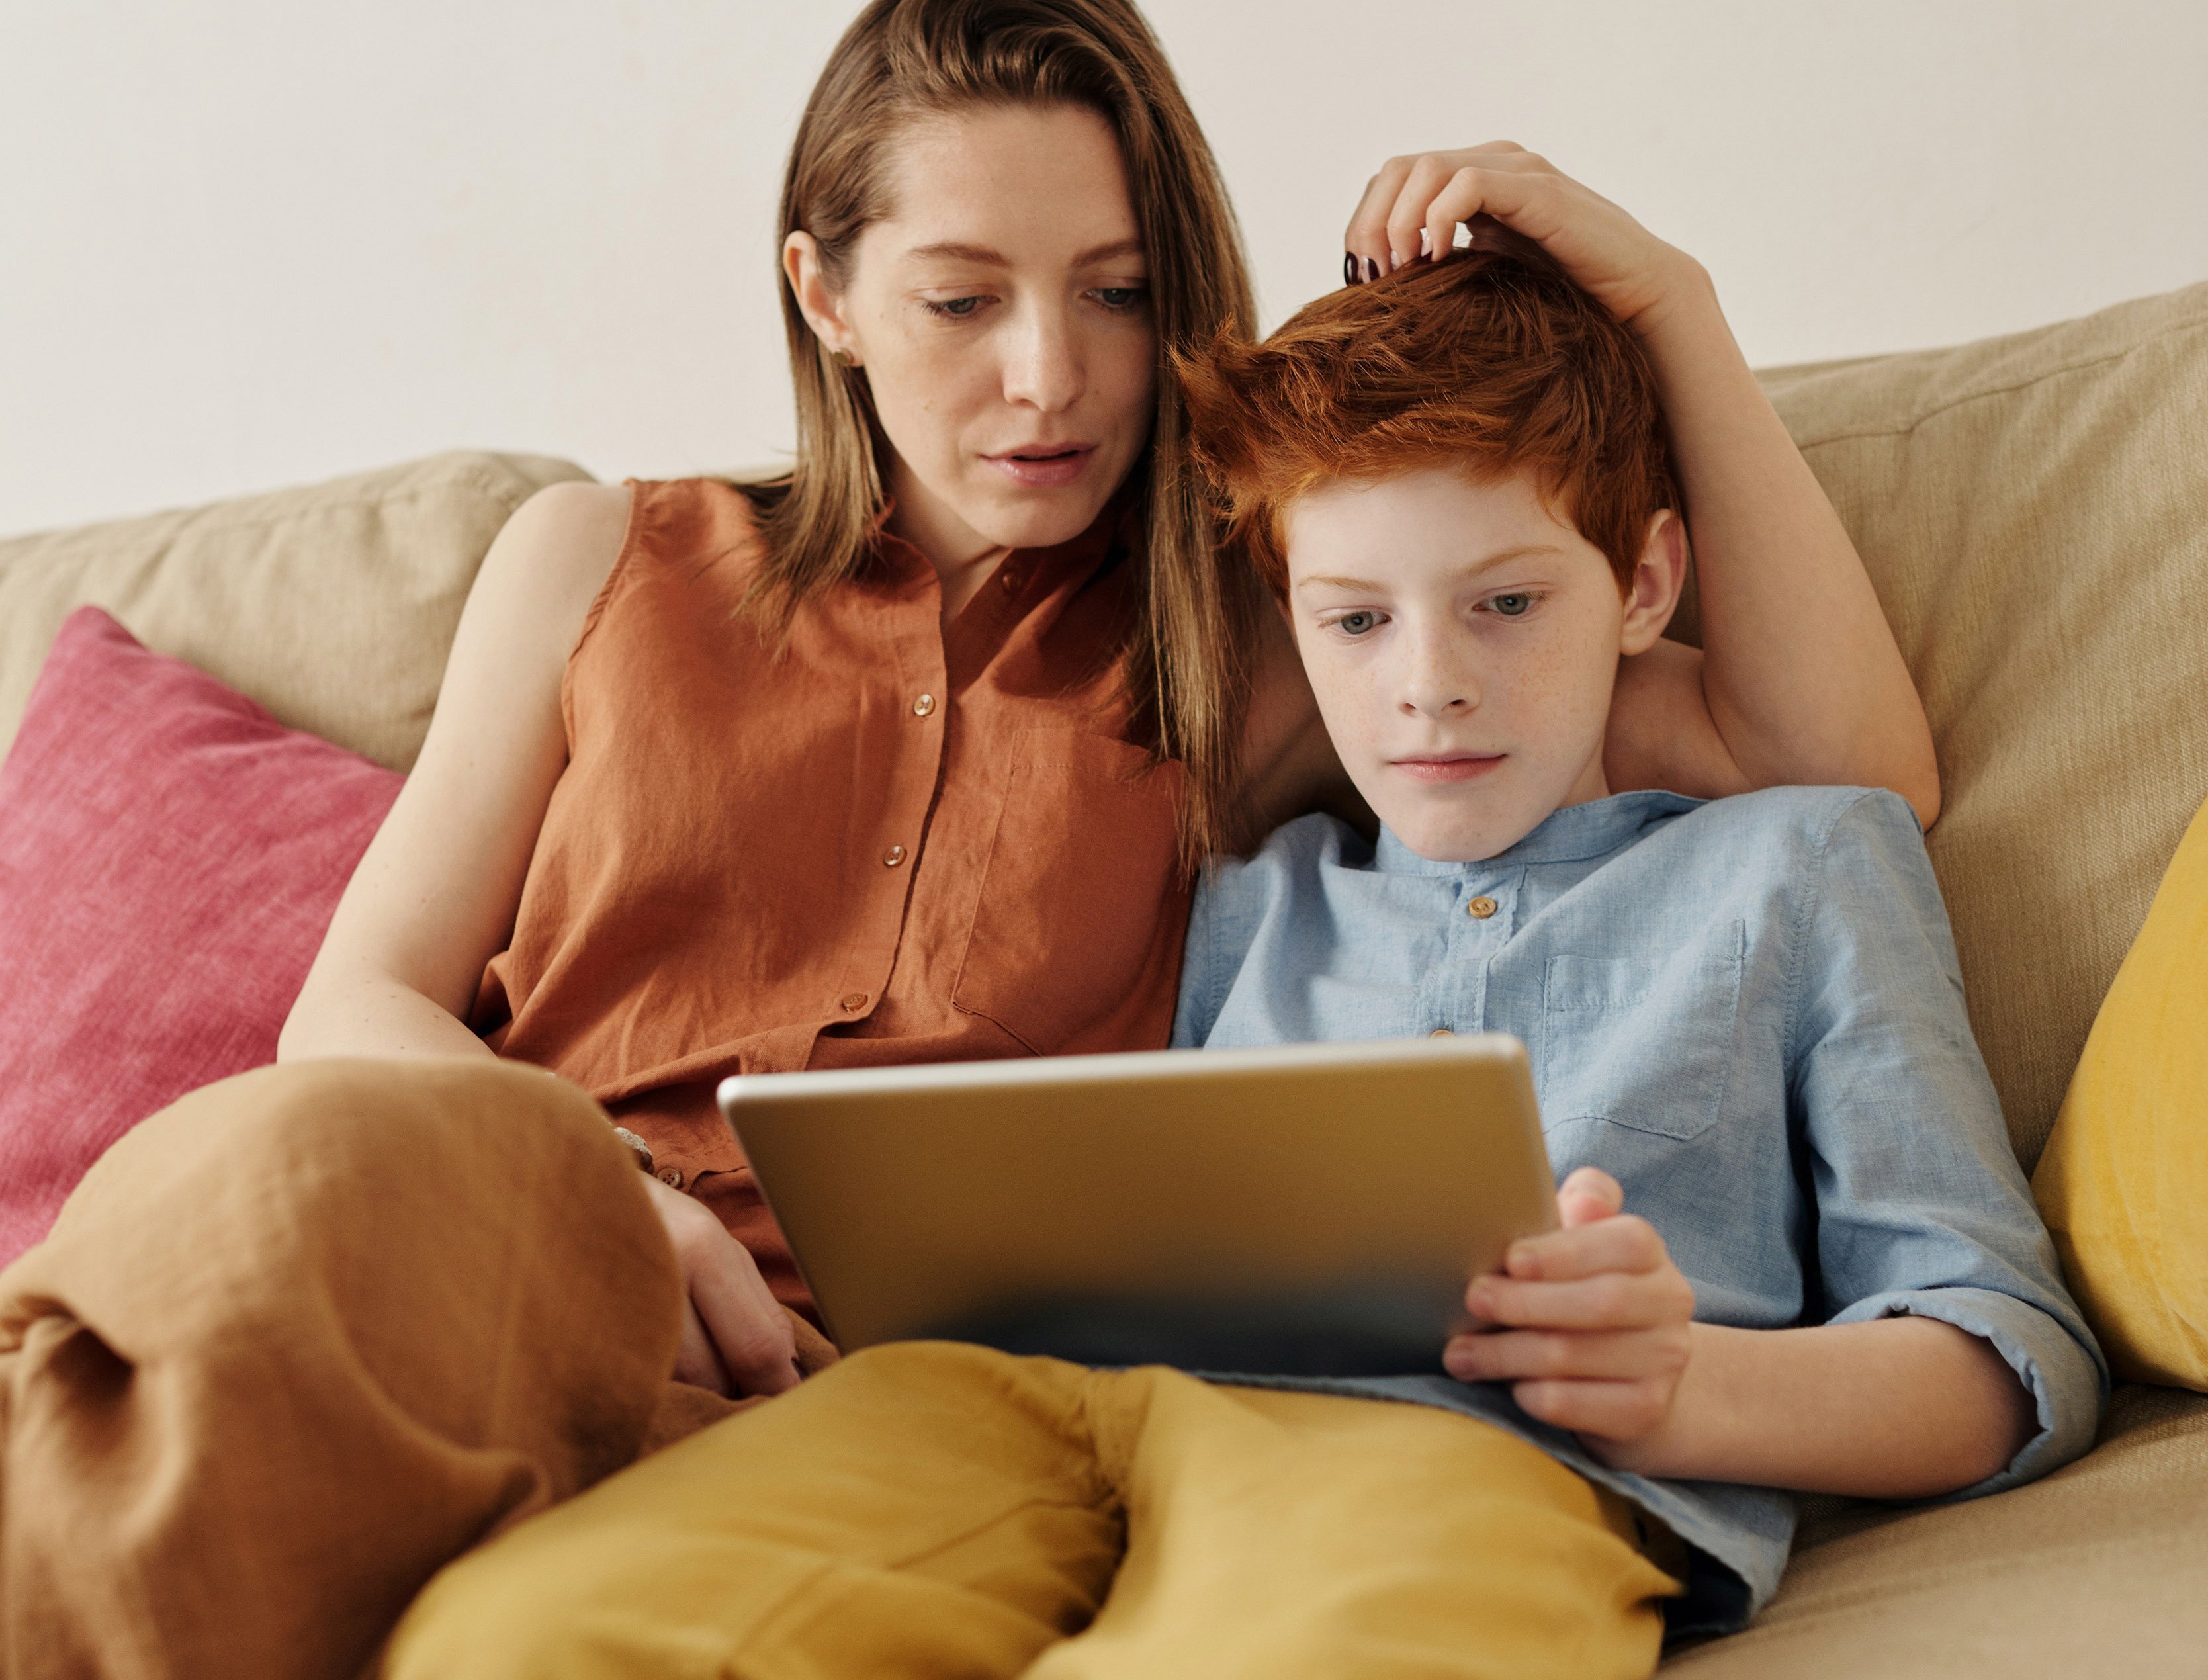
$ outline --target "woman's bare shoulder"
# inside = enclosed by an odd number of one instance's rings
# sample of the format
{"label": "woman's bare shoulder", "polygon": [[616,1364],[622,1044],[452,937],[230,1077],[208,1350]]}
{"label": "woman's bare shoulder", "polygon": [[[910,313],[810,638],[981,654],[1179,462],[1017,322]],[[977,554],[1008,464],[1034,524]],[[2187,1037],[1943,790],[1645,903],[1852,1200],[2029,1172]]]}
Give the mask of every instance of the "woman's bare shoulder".
{"label": "woman's bare shoulder", "polygon": [[591,607],[621,554],[629,523],[633,492],[627,485],[572,482],[554,484],[537,492],[515,512],[493,543],[477,577],[470,607],[487,606],[532,643],[555,645],[563,663]]}
{"label": "woman's bare shoulder", "polygon": [[441,766],[450,758],[472,758],[484,742],[500,740],[523,756],[540,756],[555,743],[565,752],[559,695],[567,665],[591,608],[623,551],[630,516],[631,491],[627,486],[565,482],[537,491],[513,514],[487,551],[460,618],[437,708],[417,771]]}

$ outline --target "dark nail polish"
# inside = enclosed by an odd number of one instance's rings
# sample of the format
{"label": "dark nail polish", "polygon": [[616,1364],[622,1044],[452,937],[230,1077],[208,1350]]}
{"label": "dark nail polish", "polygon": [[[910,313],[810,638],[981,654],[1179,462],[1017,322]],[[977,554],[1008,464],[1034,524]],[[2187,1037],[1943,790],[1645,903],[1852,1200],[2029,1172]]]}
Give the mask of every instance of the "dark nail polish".
{"label": "dark nail polish", "polygon": [[1365,259],[1365,278],[1368,282],[1376,281],[1381,277],[1381,268],[1376,259]]}
{"label": "dark nail polish", "polygon": [[1345,285],[1357,284],[1359,278],[1357,265],[1357,260],[1353,255],[1346,252],[1343,265],[1343,280]]}

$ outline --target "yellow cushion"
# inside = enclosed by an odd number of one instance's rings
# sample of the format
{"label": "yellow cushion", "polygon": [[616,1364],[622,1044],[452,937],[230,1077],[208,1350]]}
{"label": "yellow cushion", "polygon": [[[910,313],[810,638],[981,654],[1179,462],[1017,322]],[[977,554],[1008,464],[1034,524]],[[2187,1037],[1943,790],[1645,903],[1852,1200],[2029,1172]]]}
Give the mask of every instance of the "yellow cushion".
{"label": "yellow cushion", "polygon": [[322,735],[395,770],[410,768],[427,727],[459,609],[488,544],[517,507],[543,484],[588,476],[570,463],[543,458],[462,451],[318,484],[148,517],[0,541],[0,756],[5,755],[54,633],[68,613],[84,603],[102,606],[148,646],[197,664],[264,705],[284,723]]}
{"label": "yellow cushion", "polygon": [[2036,1161],[2102,999],[2145,916],[2163,867],[2208,789],[2208,285],[2028,333],[1948,349],[1764,375],[1776,405],[1856,540],[1929,713],[1947,801],[1929,844],[1954,926],[1971,1017],[2024,1164]]}
{"label": "yellow cushion", "polygon": [[2208,807],[2194,818],[2099,1013],[2032,1184],[2072,1287],[2119,1372],[2127,1377],[2208,1390]]}

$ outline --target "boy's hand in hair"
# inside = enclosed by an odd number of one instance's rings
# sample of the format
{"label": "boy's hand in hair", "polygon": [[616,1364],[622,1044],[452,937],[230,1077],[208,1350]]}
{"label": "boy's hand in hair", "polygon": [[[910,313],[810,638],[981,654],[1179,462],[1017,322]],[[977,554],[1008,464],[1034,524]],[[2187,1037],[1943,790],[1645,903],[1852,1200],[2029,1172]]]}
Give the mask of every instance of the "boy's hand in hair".
{"label": "boy's hand in hair", "polygon": [[1668,1423],[1692,1350],[1693,1287],[1671,1259],[1663,1239],[1647,1221],[1622,1212],[1623,1190],[1609,1174],[1586,1166],[1571,1173],[1557,1191],[1561,1229],[1512,1244],[1503,1272],[1474,1278],[1465,1298],[1476,1327],[1447,1344],[1443,1365],[1460,1381],[1509,1381],[1519,1406],[1539,1420],[1579,1432],[1599,1457],[1623,1458]]}
{"label": "boy's hand in hair", "polygon": [[1711,295],[1707,275],[1692,258],[1650,233],[1626,212],[1515,142],[1497,141],[1461,149],[1391,158],[1371,179],[1344,236],[1351,279],[1369,279],[1453,248],[1461,224],[1479,237],[1474,218],[1485,215],[1538,243],[1619,320],[1647,333],[1682,297]]}

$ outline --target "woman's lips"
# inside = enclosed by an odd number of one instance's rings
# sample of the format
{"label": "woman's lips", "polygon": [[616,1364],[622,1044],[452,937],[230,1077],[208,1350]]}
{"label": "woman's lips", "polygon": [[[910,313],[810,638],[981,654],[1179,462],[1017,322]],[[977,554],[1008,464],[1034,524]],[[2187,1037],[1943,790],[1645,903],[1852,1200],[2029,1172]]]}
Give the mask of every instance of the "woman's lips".
{"label": "woman's lips", "polygon": [[1096,446],[1075,444],[1058,447],[1042,446],[983,457],[987,462],[1023,487],[1041,489],[1065,487],[1080,479],[1096,452]]}
{"label": "woman's lips", "polygon": [[1475,780],[1497,769],[1508,755],[1502,753],[1481,754],[1467,753],[1401,759],[1392,761],[1394,766],[1415,780],[1431,783],[1458,783]]}

